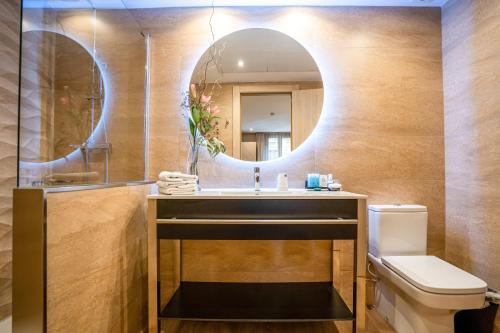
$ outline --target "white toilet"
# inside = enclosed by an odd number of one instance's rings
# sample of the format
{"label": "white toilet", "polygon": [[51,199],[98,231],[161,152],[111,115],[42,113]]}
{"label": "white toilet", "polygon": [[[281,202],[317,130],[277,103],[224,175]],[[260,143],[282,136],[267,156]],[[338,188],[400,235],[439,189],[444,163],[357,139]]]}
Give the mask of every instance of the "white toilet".
{"label": "white toilet", "polygon": [[375,308],[399,333],[454,333],[454,315],[458,310],[483,308],[485,302],[485,294],[488,286],[484,281],[434,256],[426,256],[427,238],[427,210],[425,206],[413,205],[369,205],[369,259],[376,268],[379,278],[375,290]]}

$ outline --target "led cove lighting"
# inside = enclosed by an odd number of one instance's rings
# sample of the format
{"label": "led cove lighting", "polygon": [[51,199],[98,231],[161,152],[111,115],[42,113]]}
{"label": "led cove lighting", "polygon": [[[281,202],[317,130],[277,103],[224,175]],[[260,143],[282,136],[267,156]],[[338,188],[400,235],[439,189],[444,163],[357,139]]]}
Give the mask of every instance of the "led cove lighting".
{"label": "led cove lighting", "polygon": [[[208,7],[212,6],[213,0],[23,0],[23,8],[49,8],[54,9],[58,8],[87,9],[123,9],[156,8],[189,7]],[[217,0],[213,5],[217,7],[229,7],[286,6],[385,6],[424,7],[442,7],[448,0],[272,0]]]}

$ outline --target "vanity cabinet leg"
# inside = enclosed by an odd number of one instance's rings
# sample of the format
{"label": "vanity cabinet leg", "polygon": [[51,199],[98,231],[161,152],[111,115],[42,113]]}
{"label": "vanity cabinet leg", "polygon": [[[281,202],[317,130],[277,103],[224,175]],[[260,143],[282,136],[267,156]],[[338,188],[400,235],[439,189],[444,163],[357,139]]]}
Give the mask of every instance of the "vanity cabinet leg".
{"label": "vanity cabinet leg", "polygon": [[333,240],[332,241],[332,268],[331,266],[332,272],[332,286],[337,289],[340,285],[341,281],[341,264],[340,266],[341,260],[340,261],[341,254],[340,245],[339,241]]}
{"label": "vanity cabinet leg", "polygon": [[352,300],[353,304],[352,309],[354,318],[352,328],[352,332],[355,333],[357,332],[358,324],[358,313],[360,312],[358,306],[358,301],[357,297],[358,291],[357,278],[358,274],[357,269],[357,250],[358,252],[357,244],[357,240],[353,240],[353,265],[352,288]]}
{"label": "vanity cabinet leg", "polygon": [[365,299],[366,295],[366,279],[362,277],[357,277],[356,287],[357,291],[356,300],[358,310],[356,314],[358,332],[364,330],[366,325],[365,321],[366,313],[366,303]]}
{"label": "vanity cabinet leg", "polygon": [[148,203],[148,331],[151,333],[157,333],[161,327],[158,318],[158,307],[159,301],[158,294],[159,290],[158,287],[159,282],[157,264],[158,266],[158,250],[159,242],[157,241],[156,224],[156,200],[150,199]]}
{"label": "vanity cabinet leg", "polygon": [[355,252],[356,260],[355,258],[356,282],[355,284],[356,288],[356,321],[357,331],[360,332],[364,331],[366,327],[366,272],[368,239],[367,237],[368,233],[367,226],[367,206],[366,199],[358,199],[358,217],[357,240],[355,243]]}

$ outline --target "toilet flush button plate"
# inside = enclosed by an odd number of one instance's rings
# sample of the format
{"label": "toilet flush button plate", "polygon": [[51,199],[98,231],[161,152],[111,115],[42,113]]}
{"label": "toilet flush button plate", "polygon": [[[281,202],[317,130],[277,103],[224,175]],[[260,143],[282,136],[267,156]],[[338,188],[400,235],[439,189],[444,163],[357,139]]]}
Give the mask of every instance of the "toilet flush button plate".
{"label": "toilet flush button plate", "polygon": [[484,281],[465,271],[445,261],[434,256],[387,256],[382,258],[382,263],[413,285],[425,291],[440,294],[472,294],[485,293],[487,289],[487,285]]}

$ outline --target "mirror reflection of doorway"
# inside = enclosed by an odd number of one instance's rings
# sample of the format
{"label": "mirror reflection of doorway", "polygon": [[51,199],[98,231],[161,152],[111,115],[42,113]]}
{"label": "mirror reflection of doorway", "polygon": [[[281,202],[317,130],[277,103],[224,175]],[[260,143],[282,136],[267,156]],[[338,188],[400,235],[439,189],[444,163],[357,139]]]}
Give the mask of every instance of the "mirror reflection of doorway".
{"label": "mirror reflection of doorway", "polygon": [[249,93],[247,94],[241,94],[241,159],[249,161],[265,161],[274,159],[288,155],[291,151],[291,128],[292,98],[291,93]]}
{"label": "mirror reflection of doorway", "polygon": [[233,91],[234,104],[233,109],[233,118],[234,126],[238,129],[233,136],[234,142],[239,146],[237,158],[248,161],[266,161],[286,156],[304,142],[316,125],[321,112],[323,101],[323,88],[303,88],[298,85],[250,85],[234,86]]}

